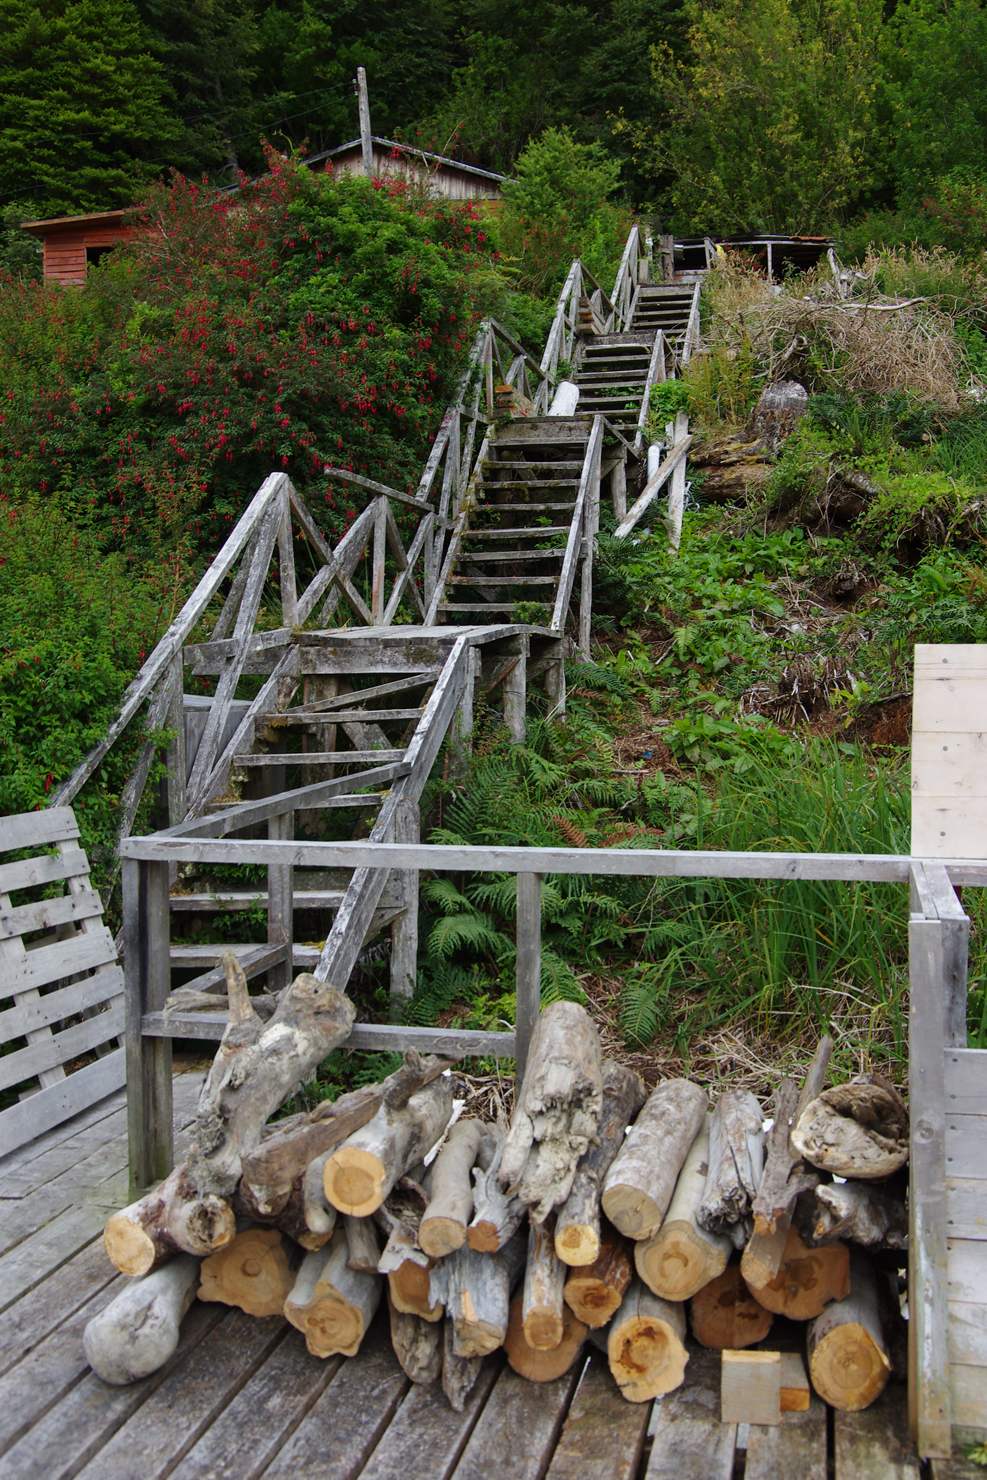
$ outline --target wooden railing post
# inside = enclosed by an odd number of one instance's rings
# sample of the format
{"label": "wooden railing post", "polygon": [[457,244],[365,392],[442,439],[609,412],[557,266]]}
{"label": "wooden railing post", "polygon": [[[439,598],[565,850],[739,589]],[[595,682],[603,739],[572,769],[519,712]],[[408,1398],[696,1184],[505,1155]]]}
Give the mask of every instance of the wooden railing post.
{"label": "wooden railing post", "polygon": [[541,979],[541,873],[517,873],[516,985],[516,1023],[515,1082],[518,1089],[523,1079],[530,1042],[540,1011]]}
{"label": "wooden railing post", "polygon": [[381,625],[384,606],[384,590],[387,526],[387,501],[382,495],[378,498],[375,515],[372,566],[371,611],[373,625]]}
{"label": "wooden railing post", "polygon": [[169,863],[123,861],[122,889],[125,981],[125,1032],[130,1186],[132,1195],[168,1174],[173,1164],[172,1081],[172,1048],[170,1038],[144,1038],[141,1025],[144,1013],[163,1010],[170,987]]}
{"label": "wooden railing post", "polygon": [[[390,987],[391,1005],[402,1018],[405,1007],[414,994],[417,977],[419,870],[415,869],[393,870],[391,877],[401,887],[404,903],[404,912],[392,924]],[[411,798],[402,798],[397,804],[394,817],[393,842],[416,844],[420,842],[420,811],[417,801]]]}
{"label": "wooden railing post", "polygon": [[504,722],[514,744],[524,744],[526,739],[526,721],[527,661],[530,649],[530,636],[523,632],[515,639],[518,649],[518,656],[513,666],[505,677],[503,684],[503,706]]}
{"label": "wooden railing post", "polygon": [[[268,988],[273,993],[279,992],[291,982],[293,970],[292,956],[293,936],[293,869],[292,864],[271,864],[268,869],[268,944],[286,946],[285,959],[267,971]],[[271,816],[268,820],[268,836],[270,840],[291,841],[294,836],[294,812],[288,811]]]}

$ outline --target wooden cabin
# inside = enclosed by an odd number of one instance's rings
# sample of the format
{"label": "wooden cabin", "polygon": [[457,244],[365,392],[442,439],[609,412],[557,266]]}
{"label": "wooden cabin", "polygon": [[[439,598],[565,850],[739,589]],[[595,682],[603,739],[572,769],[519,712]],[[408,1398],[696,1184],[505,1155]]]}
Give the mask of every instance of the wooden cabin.
{"label": "wooden cabin", "polygon": [[[479,199],[500,200],[506,177],[447,157],[378,136],[372,136],[374,172],[426,180],[434,193],[456,200]],[[318,155],[311,156],[306,162],[313,171],[320,172],[330,169],[348,174],[364,174],[361,139],[357,138]]]}
{"label": "wooden cabin", "polygon": [[125,210],[119,209],[86,215],[69,216],[22,223],[22,228],[40,240],[44,255],[43,279],[77,286],[84,281],[88,268],[139,228],[124,224]]}

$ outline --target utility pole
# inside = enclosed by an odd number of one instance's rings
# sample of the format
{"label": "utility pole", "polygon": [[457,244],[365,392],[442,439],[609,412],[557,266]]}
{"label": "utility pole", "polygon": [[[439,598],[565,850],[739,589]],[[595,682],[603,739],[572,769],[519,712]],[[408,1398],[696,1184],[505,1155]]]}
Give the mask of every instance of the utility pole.
{"label": "utility pole", "polygon": [[356,87],[358,98],[360,133],[362,150],[364,174],[369,178],[374,174],[374,167],[367,82],[365,67],[359,66],[357,72]]}

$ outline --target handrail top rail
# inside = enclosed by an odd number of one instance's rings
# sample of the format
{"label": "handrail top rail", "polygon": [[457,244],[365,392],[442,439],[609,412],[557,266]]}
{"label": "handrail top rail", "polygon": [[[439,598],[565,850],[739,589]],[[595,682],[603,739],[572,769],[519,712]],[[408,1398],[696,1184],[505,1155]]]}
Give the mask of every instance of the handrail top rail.
{"label": "handrail top rail", "polygon": [[913,867],[934,865],[945,869],[952,883],[987,887],[987,859],[931,859],[908,855],[776,852],[741,852],[614,848],[546,848],[463,846],[422,843],[390,843],[178,838],[159,833],[126,838],[121,844],[121,858],[136,861],[218,861],[290,864],[299,867],[354,867],[424,869],[442,871],[544,873],[622,876],[908,883]]}

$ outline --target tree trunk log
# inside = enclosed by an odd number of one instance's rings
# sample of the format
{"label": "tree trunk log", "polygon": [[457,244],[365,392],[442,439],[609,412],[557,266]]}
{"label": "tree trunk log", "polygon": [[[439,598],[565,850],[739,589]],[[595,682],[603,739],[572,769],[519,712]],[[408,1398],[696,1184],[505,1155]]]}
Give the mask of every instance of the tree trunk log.
{"label": "tree trunk log", "polygon": [[446,1141],[432,1165],[431,1187],[432,1193],[429,1205],[419,1226],[418,1241],[420,1246],[430,1257],[440,1259],[465,1245],[468,1225],[473,1211],[473,1193],[472,1170],[483,1152],[488,1167],[497,1143],[493,1136],[487,1135],[481,1122],[460,1120],[450,1129]]}
{"label": "tree trunk log", "polygon": [[435,1384],[442,1370],[443,1331],[440,1324],[428,1322],[417,1316],[398,1310],[388,1295],[391,1339],[394,1352],[403,1370],[412,1382],[425,1386]]}
{"label": "tree trunk log", "polygon": [[237,1234],[230,1244],[204,1260],[201,1267],[200,1301],[219,1302],[238,1307],[250,1315],[260,1317],[280,1314],[295,1281],[300,1258],[298,1248],[277,1229],[269,1227],[250,1227]]}
{"label": "tree trunk log", "polygon": [[842,1177],[865,1181],[886,1179],[907,1162],[909,1149],[908,1113],[899,1093],[879,1075],[864,1074],[847,1083],[825,1091],[802,1110],[791,1136],[794,1147],[811,1164]]}
{"label": "tree trunk log", "polygon": [[845,1297],[830,1305],[813,1321],[808,1331],[807,1348],[812,1384],[822,1398],[838,1411],[855,1412],[868,1407],[882,1392],[890,1376],[891,1364],[879,1315],[879,1300],[874,1270],[866,1256],[855,1252],[852,1263],[852,1289]]}
{"label": "tree trunk log", "polygon": [[698,1224],[697,1213],[707,1181],[709,1167],[710,1117],[706,1114],[680,1172],[669,1208],[659,1229],[650,1239],[637,1241],[634,1246],[634,1259],[637,1272],[654,1295],[666,1300],[685,1301],[724,1271],[733,1245],[726,1234],[709,1232]]}
{"label": "tree trunk log", "polygon": [[442,1383],[445,1394],[454,1411],[463,1413],[468,1398],[479,1377],[483,1361],[482,1357],[467,1358],[458,1356],[455,1352],[453,1322],[447,1318],[442,1324],[443,1346],[442,1369]]}
{"label": "tree trunk log", "polygon": [[605,1179],[602,1203],[604,1212],[620,1232],[634,1239],[649,1239],[659,1228],[671,1200],[678,1175],[706,1113],[707,1096],[700,1087],[686,1080],[679,1079],[662,1082],[652,1093],[610,1167]]}
{"label": "tree trunk log", "polygon": [[834,1243],[813,1249],[805,1245],[794,1225],[789,1229],[782,1263],[777,1273],[765,1279],[767,1272],[748,1260],[749,1248],[742,1259],[741,1269],[748,1286],[758,1302],[773,1313],[797,1320],[808,1320],[818,1316],[830,1301],[843,1299],[849,1292],[849,1254],[846,1245]]}
{"label": "tree trunk log", "polygon": [[537,1351],[554,1350],[562,1340],[564,1325],[564,1307],[563,1292],[568,1268],[556,1257],[554,1241],[554,1219],[540,1224],[533,1219],[529,1223],[529,1232],[523,1294],[523,1332],[528,1345]]}
{"label": "tree trunk log", "polygon": [[313,1238],[321,1238],[323,1243],[312,1243],[313,1248],[321,1247],[335,1229],[338,1213],[326,1197],[324,1185],[324,1169],[331,1152],[326,1152],[313,1161],[303,1174],[302,1183],[302,1202],[304,1222]]}
{"label": "tree trunk log", "polygon": [[177,1348],[181,1321],[195,1297],[199,1281],[200,1260],[186,1255],[175,1259],[148,1275],[127,1284],[106,1308],[88,1322],[83,1333],[83,1349],[90,1366],[105,1383],[122,1386],[146,1377],[164,1365]]}
{"label": "tree trunk log", "polygon": [[609,1328],[607,1351],[610,1370],[624,1398],[632,1402],[643,1402],[674,1390],[682,1384],[688,1357],[684,1343],[686,1326],[684,1306],[660,1300],[649,1292],[640,1280],[634,1280],[629,1288]]}
{"label": "tree trunk log", "polygon": [[374,1223],[370,1218],[356,1218],[346,1215],[343,1220],[348,1245],[348,1266],[352,1271],[377,1275],[381,1252]]}
{"label": "tree trunk log", "polygon": [[518,1196],[506,1194],[500,1186],[500,1168],[504,1146],[504,1136],[500,1129],[491,1127],[498,1140],[489,1168],[485,1171],[474,1168],[474,1213],[467,1232],[468,1245],[478,1252],[496,1252],[505,1245],[519,1228],[527,1213],[527,1206]]}
{"label": "tree trunk log", "polygon": [[226,973],[231,1017],[199,1097],[188,1162],[190,1178],[199,1195],[231,1196],[241,1177],[243,1155],[260,1145],[262,1129],[271,1115],[292,1095],[336,1045],[349,1035],[355,1016],[354,1004],[342,992],[304,972],[283,992],[271,1020],[263,1022],[251,1006],[246,980],[232,951],[224,951],[222,958]]}
{"label": "tree trunk log", "polygon": [[774,1316],[756,1301],[744,1281],[739,1264],[732,1264],[691,1298],[690,1321],[694,1336],[705,1347],[716,1350],[734,1349],[740,1350],[760,1342],[767,1336],[773,1324]]}
{"label": "tree trunk log", "polygon": [[404,1172],[418,1162],[442,1134],[451,1116],[455,1085],[452,1076],[435,1080],[412,1095],[404,1105],[394,1106],[385,1101],[375,1117],[329,1156],[324,1169],[323,1183],[327,1200],[341,1212],[360,1217],[367,1216],[379,1208]]}
{"label": "tree trunk log", "polygon": [[806,1075],[801,1094],[797,1096],[794,1080],[784,1079],[775,1094],[773,1112],[774,1124],[768,1136],[767,1158],[760,1186],[753,1204],[755,1234],[767,1237],[775,1232],[780,1218],[791,1211],[798,1193],[803,1190],[799,1175],[801,1171],[799,1154],[791,1142],[790,1131],[802,1110],[822,1092],[833,1046],[831,1036],[823,1035]]}
{"label": "tree trunk log", "polygon": [[[598,1257],[588,1265],[570,1269],[563,1291],[565,1301],[578,1318],[589,1328],[596,1329],[605,1325],[620,1306],[623,1297],[632,1280],[632,1268],[625,1239],[607,1222],[598,1241]],[[556,1249],[558,1245],[558,1230],[556,1230]]]}
{"label": "tree trunk log", "polygon": [[417,1234],[420,1220],[428,1203],[426,1187],[430,1183],[430,1174],[426,1174],[425,1187],[409,1177],[401,1178],[387,1202],[374,1216],[388,1231],[388,1240],[378,1262],[378,1273],[387,1276],[391,1298],[399,1312],[417,1315],[429,1322],[439,1322],[443,1313],[442,1306],[432,1306],[429,1295],[430,1272],[434,1262],[418,1247]]}
{"label": "tree trunk log", "polygon": [[284,1303],[284,1316],[304,1334],[308,1351],[316,1357],[325,1358],[337,1353],[352,1357],[356,1354],[381,1298],[383,1283],[379,1276],[352,1271],[348,1266],[349,1254],[345,1230],[339,1227],[328,1245],[305,1256],[292,1289]]}
{"label": "tree trunk log", "polygon": [[623,1142],[626,1128],[644,1105],[647,1093],[641,1077],[625,1066],[612,1061],[605,1061],[603,1067],[603,1100],[600,1121],[595,1140],[579,1161],[569,1196],[559,1209],[556,1221],[556,1253],[564,1263],[576,1267],[592,1265],[600,1256],[600,1202],[603,1180]]}
{"label": "tree trunk log", "polygon": [[460,1358],[483,1357],[502,1345],[507,1332],[511,1291],[525,1263],[526,1241],[517,1234],[499,1253],[481,1254],[464,1246],[438,1263],[430,1273],[430,1297],[452,1322],[454,1352]]}
{"label": "tree trunk log", "polygon": [[731,1226],[742,1225],[746,1222],[761,1179],[763,1167],[763,1112],[756,1098],[747,1091],[726,1089],[721,1095],[713,1111],[709,1133],[709,1172],[697,1215],[698,1224],[710,1233],[731,1235]]}
{"label": "tree trunk log", "polygon": [[517,1295],[511,1302],[508,1330],[504,1342],[505,1353],[512,1369],[531,1382],[550,1382],[568,1372],[581,1353],[587,1337],[588,1329],[575,1315],[568,1306],[564,1306],[562,1339],[555,1348],[548,1350],[537,1350],[529,1346],[525,1338],[523,1326],[523,1296]]}
{"label": "tree trunk log", "polygon": [[589,1014],[577,1004],[560,1000],[542,1011],[532,1036],[523,1083],[516,1102],[500,1165],[500,1184],[530,1207],[537,1222],[568,1198],[578,1163],[598,1129],[602,1106],[603,1080],[599,1034]]}
{"label": "tree trunk log", "polygon": [[809,1234],[807,1241],[818,1246],[841,1238],[865,1247],[903,1249],[907,1247],[908,1217],[905,1204],[876,1185],[856,1182],[821,1184],[815,1191],[815,1205],[804,1228],[800,1221],[800,1232]]}
{"label": "tree trunk log", "polygon": [[202,1257],[228,1244],[236,1232],[235,1214],[227,1200],[211,1194],[201,1197],[197,1195],[189,1177],[187,1165],[183,1163],[172,1172],[158,1188],[110,1217],[104,1231],[104,1243],[111,1262],[125,1275],[144,1275],[180,1251]]}

